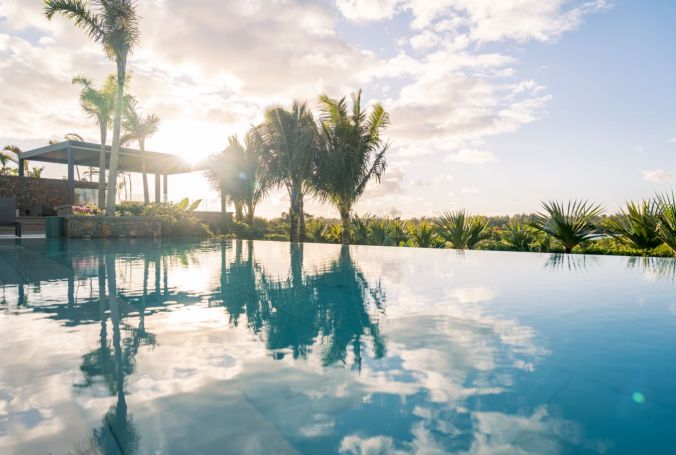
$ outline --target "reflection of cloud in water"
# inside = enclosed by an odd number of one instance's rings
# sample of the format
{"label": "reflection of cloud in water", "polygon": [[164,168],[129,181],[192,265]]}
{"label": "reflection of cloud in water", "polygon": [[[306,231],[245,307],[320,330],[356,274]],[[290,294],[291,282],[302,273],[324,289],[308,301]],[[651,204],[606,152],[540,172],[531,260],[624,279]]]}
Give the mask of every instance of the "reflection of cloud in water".
{"label": "reflection of cloud in water", "polygon": [[[3,371],[0,386],[13,391],[12,401],[0,399],[0,415],[39,411],[42,420],[0,439],[0,448],[46,436],[62,438],[68,448],[87,438],[91,431],[84,419],[93,417],[100,427],[101,417],[124,398],[138,435],[141,452],[161,451],[170,443],[176,451],[208,449],[210,442],[226,450],[256,453],[335,450],[351,453],[432,453],[448,451],[471,453],[549,453],[559,451],[562,441],[581,443],[578,429],[569,422],[550,416],[548,407],[493,409],[491,399],[512,394],[517,375],[529,375],[548,353],[536,331],[517,320],[497,314],[493,305],[499,290],[467,277],[461,278],[465,268],[478,266],[475,254],[446,256],[439,251],[416,251],[417,263],[404,260],[415,252],[398,249],[309,245],[300,248],[277,242],[227,242],[218,247],[202,246],[195,251],[148,258],[118,257],[115,263],[121,314],[121,342],[126,369],[117,390],[124,384],[124,397],[113,397],[101,379],[77,390],[72,384],[82,384],[81,358],[91,352],[101,334],[92,320],[98,313],[98,301],[78,302],[60,318],[75,329],[61,332],[53,320],[36,318],[15,326],[10,318],[0,319],[0,327],[27,345],[35,362],[18,366],[7,351],[0,358],[29,380],[30,388]],[[158,342],[133,346],[133,335],[139,333],[146,303],[145,329]],[[88,326],[71,322],[79,312],[88,314]],[[354,428],[366,419],[371,422],[375,414],[384,424]],[[71,422],[65,417],[79,412],[86,417]],[[164,301],[182,303],[186,306],[162,307]]]}

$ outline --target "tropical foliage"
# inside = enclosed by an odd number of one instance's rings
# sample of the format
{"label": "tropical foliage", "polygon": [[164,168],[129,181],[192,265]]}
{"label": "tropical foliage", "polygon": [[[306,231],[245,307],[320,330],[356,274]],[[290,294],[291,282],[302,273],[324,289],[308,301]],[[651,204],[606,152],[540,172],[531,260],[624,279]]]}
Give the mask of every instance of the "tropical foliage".
{"label": "tropical foliage", "polygon": [[[19,164],[22,151],[17,145],[6,145],[0,152],[0,175],[19,175]],[[38,178],[40,178],[44,167],[35,167],[29,168],[29,160],[23,160],[24,171],[24,176]]]}
{"label": "tropical foliage", "polygon": [[60,14],[73,21],[75,26],[84,30],[92,41],[102,44],[106,55],[115,61],[117,70],[116,75],[117,89],[113,121],[113,131],[106,208],[106,212],[111,216],[115,211],[117,176],[119,156],[124,91],[127,72],[127,60],[129,54],[137,43],[139,38],[139,21],[134,0],[92,0],[88,2],[81,0],[44,0],[44,13],[50,21],[55,14]]}
{"label": "tropical foliage", "polygon": [[450,244],[453,248],[460,249],[472,249],[482,240],[488,237],[487,229],[488,225],[487,221],[484,217],[476,216],[467,216],[464,210],[445,212],[436,221],[436,229],[437,235]]}
{"label": "tropical foliage", "polygon": [[566,204],[556,201],[546,201],[542,203],[545,212],[538,212],[532,222],[531,226],[542,231],[556,239],[563,245],[566,253],[570,253],[576,246],[599,235],[593,221],[604,211],[600,206],[581,200],[573,200]]}
{"label": "tropical foliage", "polygon": [[[118,89],[117,85],[116,76],[111,74],[106,79],[102,87],[97,89],[89,78],[82,75],[77,76],[73,78],[73,84],[79,84],[82,88],[80,94],[80,105],[87,115],[95,120],[99,128],[100,140],[99,162],[98,183],[98,205],[101,210],[105,207],[105,171],[107,167],[106,152],[106,147],[108,131],[111,125],[116,103],[116,98]],[[93,174],[90,170],[89,177],[92,180]]]}
{"label": "tropical foliage", "polygon": [[289,217],[290,221],[290,241],[303,241],[305,237],[304,202],[304,197],[314,191],[313,183],[315,160],[319,143],[317,127],[312,113],[306,103],[295,101],[290,110],[279,107],[272,107],[265,112],[264,123],[255,129],[255,136],[261,141],[263,161],[267,178],[271,185],[284,187],[288,193],[290,201]]}
{"label": "tropical foliage", "polygon": [[319,99],[321,107],[320,128],[320,144],[315,181],[319,194],[337,208],[343,224],[342,237],[342,244],[350,244],[350,219],[354,204],[363,193],[367,184],[373,177],[378,182],[386,167],[385,154],[389,145],[382,139],[381,132],[389,125],[389,116],[378,102],[367,112],[362,105],[362,90],[352,94],[352,108],[350,113],[346,98],[336,99],[323,95]]}
{"label": "tropical foliage", "polygon": [[256,207],[269,190],[271,180],[267,178],[263,170],[262,153],[263,149],[261,140],[253,129],[245,137],[243,145],[235,134],[228,139],[229,144],[222,152],[209,158],[209,169],[205,174],[213,189],[220,192],[222,201],[232,203],[235,208],[235,221],[243,221],[245,210],[247,223],[252,224],[254,219]]}
{"label": "tropical foliage", "polygon": [[676,254],[676,195],[673,193],[656,196],[656,202],[660,209],[659,216],[658,235],[661,241],[674,251]]}
{"label": "tropical foliage", "polygon": [[138,100],[128,95],[125,99],[123,117],[123,126],[125,133],[121,140],[122,144],[132,141],[136,141],[138,145],[141,156],[142,179],[143,185],[144,203],[148,204],[150,200],[146,166],[147,168],[145,153],[145,140],[156,133],[159,127],[160,119],[156,114],[141,114]]}
{"label": "tropical foliage", "polygon": [[659,217],[660,207],[657,200],[649,200],[642,200],[640,203],[630,202],[626,203],[626,213],[623,209],[620,214],[607,220],[605,225],[609,230],[611,234],[615,236],[622,242],[630,246],[639,250],[648,251],[658,247],[662,242],[658,233],[659,227]]}

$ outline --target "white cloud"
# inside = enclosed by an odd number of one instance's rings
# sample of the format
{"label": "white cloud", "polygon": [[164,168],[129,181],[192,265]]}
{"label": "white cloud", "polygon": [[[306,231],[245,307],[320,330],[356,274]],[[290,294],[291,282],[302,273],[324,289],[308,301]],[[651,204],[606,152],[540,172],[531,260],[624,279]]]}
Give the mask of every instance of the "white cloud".
{"label": "white cloud", "polygon": [[676,143],[676,137],[672,137],[671,139],[670,137],[669,143]]}
{"label": "white cloud", "polygon": [[391,18],[394,14],[398,0],[337,0],[336,4],[341,13],[349,20],[358,21],[373,21],[387,19]]}
{"label": "white cloud", "polygon": [[498,161],[497,159],[491,151],[475,149],[462,149],[459,151],[449,155],[444,158],[444,162],[456,162],[468,164],[476,164],[480,165]]}
{"label": "white cloud", "polygon": [[646,170],[642,172],[643,176],[646,181],[657,183],[671,183],[676,182],[676,172],[670,172],[662,170]]}
{"label": "white cloud", "polygon": [[475,187],[466,187],[461,189],[461,193],[468,194],[474,194],[479,192],[479,189]]}

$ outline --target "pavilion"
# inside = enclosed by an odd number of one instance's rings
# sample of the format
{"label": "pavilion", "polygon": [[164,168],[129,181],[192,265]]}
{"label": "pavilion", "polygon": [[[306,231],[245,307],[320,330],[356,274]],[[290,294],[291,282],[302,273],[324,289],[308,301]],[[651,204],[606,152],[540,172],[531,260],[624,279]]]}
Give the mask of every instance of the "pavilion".
{"label": "pavilion", "polygon": [[[207,166],[206,162],[196,163],[189,163],[179,156],[170,154],[146,151],[141,155],[141,151],[122,147],[119,154],[118,171],[140,173],[142,172],[142,157],[145,157],[146,165],[146,173],[155,175],[155,202],[160,203],[160,193],[162,193],[162,202],[167,202],[168,176],[178,174],[206,170]],[[74,203],[75,177],[75,166],[98,168],[99,164],[100,144],[75,141],[64,141],[21,153],[19,160],[19,175],[23,177],[24,169],[24,160],[62,164],[68,165],[67,179],[68,185],[68,204]],[[106,145],[106,168],[109,169],[111,147]],[[163,184],[161,192],[161,180]]]}

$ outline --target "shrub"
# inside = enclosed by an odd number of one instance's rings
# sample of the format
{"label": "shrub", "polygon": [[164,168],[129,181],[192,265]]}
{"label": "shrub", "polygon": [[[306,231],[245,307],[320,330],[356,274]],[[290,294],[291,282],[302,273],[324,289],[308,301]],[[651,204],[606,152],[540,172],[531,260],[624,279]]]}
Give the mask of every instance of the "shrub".
{"label": "shrub", "polygon": [[162,235],[169,237],[207,237],[210,233],[207,227],[194,217],[192,213],[175,204],[149,204],[143,208],[141,215],[146,216],[154,216],[160,218],[162,227]]}
{"label": "shrub", "polygon": [[436,221],[436,231],[439,236],[447,242],[451,244],[453,248],[462,249],[472,249],[481,241],[488,237],[487,222],[486,218],[478,216],[467,216],[464,210],[453,212],[444,212],[442,216]]}

